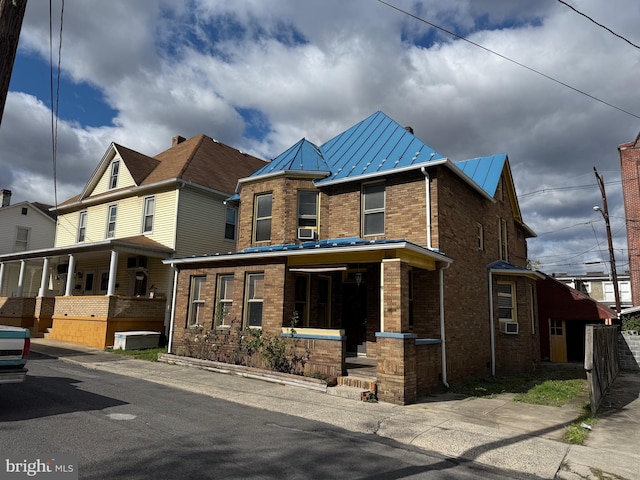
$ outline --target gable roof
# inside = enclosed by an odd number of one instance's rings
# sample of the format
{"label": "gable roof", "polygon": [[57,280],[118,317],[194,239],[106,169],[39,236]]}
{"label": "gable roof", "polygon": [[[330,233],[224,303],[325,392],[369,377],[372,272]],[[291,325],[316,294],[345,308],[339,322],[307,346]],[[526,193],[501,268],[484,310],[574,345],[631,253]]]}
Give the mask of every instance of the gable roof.
{"label": "gable roof", "polygon": [[612,309],[598,302],[587,295],[559,281],[548,275],[544,275],[543,279],[537,282],[537,293],[539,314],[540,318],[551,318],[555,320],[574,320],[591,321],[617,318],[617,313]]}
{"label": "gable roof", "polygon": [[322,154],[321,150],[314,144],[306,139],[302,139],[254,173],[251,177],[261,177],[268,174],[275,173],[297,171],[313,172],[312,171],[322,172],[326,175],[330,174],[330,169]]}
{"label": "gable roof", "polygon": [[[137,187],[149,186],[172,180],[189,182],[225,194],[234,192],[238,179],[248,176],[265,165],[264,161],[221,143],[205,135],[201,134],[178,143],[153,157],[148,156],[117,144],[112,143],[80,195],[71,198],[59,205],[59,207],[69,207],[87,198],[115,155],[119,155],[134,180]],[[120,190],[130,190],[130,187],[108,191],[100,196],[116,193]]]}
{"label": "gable roof", "polygon": [[467,160],[458,161],[453,163],[458,167],[476,183],[488,194],[492,197],[495,196],[497,187],[504,167],[507,160],[507,154],[500,154],[475,158]]}

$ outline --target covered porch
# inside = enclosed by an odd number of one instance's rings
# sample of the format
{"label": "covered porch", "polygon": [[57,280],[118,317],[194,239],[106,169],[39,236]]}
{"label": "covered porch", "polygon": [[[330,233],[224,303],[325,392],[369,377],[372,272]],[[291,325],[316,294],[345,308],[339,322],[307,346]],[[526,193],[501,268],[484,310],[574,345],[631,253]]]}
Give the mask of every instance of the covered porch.
{"label": "covered porch", "polygon": [[[113,332],[145,329],[164,332],[168,311],[166,307],[173,276],[170,268],[162,264],[161,259],[170,255],[173,251],[142,236],[42,250],[0,255],[0,322],[30,328],[34,336],[46,335],[54,339],[102,348],[113,344]],[[34,292],[33,285],[34,270],[38,275],[38,288]]]}

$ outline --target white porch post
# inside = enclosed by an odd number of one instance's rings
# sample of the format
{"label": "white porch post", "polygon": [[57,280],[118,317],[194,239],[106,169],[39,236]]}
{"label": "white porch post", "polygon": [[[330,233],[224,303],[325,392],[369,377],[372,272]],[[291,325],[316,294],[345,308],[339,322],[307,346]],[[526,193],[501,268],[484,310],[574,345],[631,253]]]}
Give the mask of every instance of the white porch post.
{"label": "white porch post", "polygon": [[24,282],[26,270],[26,262],[25,260],[21,260],[20,264],[20,268],[18,284],[17,289],[17,295],[18,297],[22,297],[24,293]]}
{"label": "white porch post", "polygon": [[2,296],[3,287],[4,277],[5,264],[4,263],[0,263],[0,296]]}
{"label": "white porch post", "polygon": [[115,288],[117,268],[118,258],[118,253],[116,250],[112,250],[111,253],[108,284],[107,296],[111,296],[115,295]]}
{"label": "white porch post", "polygon": [[39,297],[44,297],[47,290],[47,286],[49,274],[49,258],[45,257],[43,261],[43,266],[41,282],[40,287],[38,294]]}
{"label": "white porch post", "polygon": [[74,275],[75,267],[75,258],[72,253],[69,256],[66,285],[65,292],[65,296],[73,296],[73,289],[75,281],[75,273]]}

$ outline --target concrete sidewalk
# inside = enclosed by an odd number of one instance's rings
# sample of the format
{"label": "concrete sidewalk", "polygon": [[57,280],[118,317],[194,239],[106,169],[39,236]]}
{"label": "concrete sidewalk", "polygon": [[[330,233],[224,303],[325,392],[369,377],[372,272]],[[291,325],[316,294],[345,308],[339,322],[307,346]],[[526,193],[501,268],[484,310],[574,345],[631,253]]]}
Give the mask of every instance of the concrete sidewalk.
{"label": "concrete sidewalk", "polygon": [[435,395],[408,406],[361,402],[304,388],[213,372],[189,366],[141,361],[95,349],[45,339],[33,338],[32,351],[82,365],[88,368],[129,376],[245,405],[327,423],[350,431],[377,435],[463,461],[468,460],[510,471],[523,473],[546,479],[640,479],[640,374],[621,373],[606,398],[600,419],[591,432],[585,446],[573,446],[560,442],[563,431],[581,412],[575,405],[558,408],[525,404],[513,402],[511,395],[500,395],[494,398],[469,398],[452,394]]}

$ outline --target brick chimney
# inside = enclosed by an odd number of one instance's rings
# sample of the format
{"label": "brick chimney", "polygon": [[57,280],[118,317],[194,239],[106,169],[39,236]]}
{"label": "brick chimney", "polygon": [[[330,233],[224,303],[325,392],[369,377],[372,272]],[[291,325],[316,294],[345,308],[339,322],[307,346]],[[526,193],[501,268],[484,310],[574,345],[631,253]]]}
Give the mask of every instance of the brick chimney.
{"label": "brick chimney", "polygon": [[10,202],[12,194],[11,190],[6,189],[2,189],[0,190],[1,198],[1,207],[8,207],[10,204]]}
{"label": "brick chimney", "polygon": [[173,137],[172,138],[172,147],[177,145],[185,141],[186,139],[185,137],[178,135]]}

